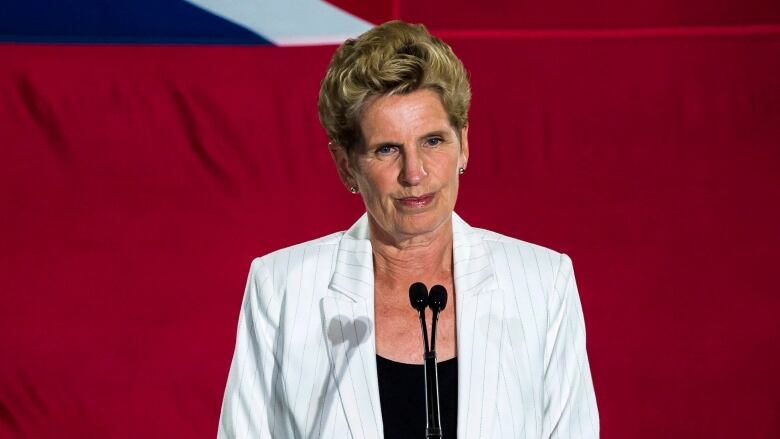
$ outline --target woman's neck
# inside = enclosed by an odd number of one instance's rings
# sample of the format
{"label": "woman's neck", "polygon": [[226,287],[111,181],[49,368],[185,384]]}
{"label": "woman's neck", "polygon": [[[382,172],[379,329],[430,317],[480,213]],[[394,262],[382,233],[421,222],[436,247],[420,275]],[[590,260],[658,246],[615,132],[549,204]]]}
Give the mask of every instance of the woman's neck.
{"label": "woman's neck", "polygon": [[382,239],[382,233],[375,233],[372,226],[371,241],[374,259],[374,271],[377,284],[395,290],[400,288],[405,290],[411,282],[420,281],[430,285],[436,282],[441,282],[442,278],[451,278],[452,264],[452,224],[451,219],[430,233],[401,240]]}

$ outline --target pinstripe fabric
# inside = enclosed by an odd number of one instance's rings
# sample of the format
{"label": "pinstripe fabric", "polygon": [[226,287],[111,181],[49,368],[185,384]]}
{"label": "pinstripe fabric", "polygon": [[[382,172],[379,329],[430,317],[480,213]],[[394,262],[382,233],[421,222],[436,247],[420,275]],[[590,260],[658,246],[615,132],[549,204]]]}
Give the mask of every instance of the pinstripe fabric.
{"label": "pinstripe fabric", "polygon": [[[373,267],[366,215],[349,230],[275,252],[253,261],[239,319],[236,347],[227,383],[217,438],[383,438],[376,369],[373,318]],[[597,438],[599,429],[598,413],[585,348],[584,323],[570,258],[542,247],[469,226],[453,213],[453,246],[455,293],[457,297],[458,388],[458,438]]]}

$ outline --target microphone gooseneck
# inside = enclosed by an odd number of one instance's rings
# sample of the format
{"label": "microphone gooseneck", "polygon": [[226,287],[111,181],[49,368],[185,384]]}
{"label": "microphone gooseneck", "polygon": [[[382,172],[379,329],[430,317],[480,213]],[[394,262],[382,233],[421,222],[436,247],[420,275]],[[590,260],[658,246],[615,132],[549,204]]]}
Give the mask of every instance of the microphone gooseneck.
{"label": "microphone gooseneck", "polygon": [[409,294],[411,306],[418,311],[418,314],[421,326],[421,330],[423,338],[424,354],[429,352],[428,336],[427,331],[427,326],[425,320],[425,309],[428,305],[429,294],[426,286],[420,282],[416,282],[411,285],[409,289]]}
{"label": "microphone gooseneck", "polygon": [[436,334],[439,313],[446,307],[447,301],[447,293],[446,288],[440,285],[434,285],[430,291],[428,299],[428,305],[432,311],[432,323],[431,346],[431,350],[435,352]]}

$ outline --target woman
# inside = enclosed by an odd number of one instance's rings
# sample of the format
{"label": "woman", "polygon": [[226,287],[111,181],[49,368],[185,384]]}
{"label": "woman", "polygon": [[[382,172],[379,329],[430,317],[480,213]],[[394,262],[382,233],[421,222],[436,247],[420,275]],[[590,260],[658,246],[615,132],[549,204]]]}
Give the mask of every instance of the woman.
{"label": "woman", "polygon": [[331,141],[330,148],[340,177],[348,191],[361,196],[367,211],[349,230],[269,254],[253,262],[239,321],[236,348],[223,403],[218,437],[329,438],[424,437],[425,427],[421,336],[418,316],[409,303],[408,290],[411,283],[442,284],[450,293],[450,302],[440,316],[437,339],[444,438],[589,438],[598,436],[598,417],[585,348],[584,325],[570,260],[565,255],[488,231],[472,228],[454,213],[460,177],[467,171],[469,155],[467,114],[470,100],[469,84],[463,66],[448,46],[420,26],[391,21],[345,43],[336,51],[320,88],[319,115]]}

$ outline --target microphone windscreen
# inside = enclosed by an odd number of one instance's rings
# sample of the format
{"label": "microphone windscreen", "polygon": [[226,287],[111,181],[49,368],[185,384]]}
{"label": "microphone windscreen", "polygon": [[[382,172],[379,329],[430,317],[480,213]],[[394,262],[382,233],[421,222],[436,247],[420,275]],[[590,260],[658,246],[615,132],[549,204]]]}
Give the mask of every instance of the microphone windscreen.
{"label": "microphone windscreen", "polygon": [[418,311],[422,312],[428,304],[428,292],[427,288],[422,282],[417,282],[412,284],[409,288],[409,295],[411,306]]}
{"label": "microphone windscreen", "polygon": [[437,312],[442,311],[446,307],[447,301],[447,292],[446,288],[441,285],[435,285],[430,289],[430,294],[428,298],[428,305],[432,311]]}

